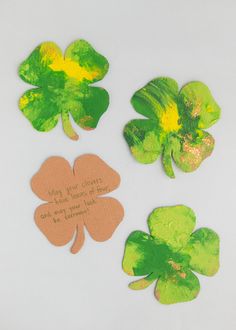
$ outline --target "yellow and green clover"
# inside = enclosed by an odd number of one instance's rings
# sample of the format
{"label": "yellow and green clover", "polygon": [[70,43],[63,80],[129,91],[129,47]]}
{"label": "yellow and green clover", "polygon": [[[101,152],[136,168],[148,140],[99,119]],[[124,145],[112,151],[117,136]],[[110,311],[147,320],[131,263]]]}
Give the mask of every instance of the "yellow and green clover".
{"label": "yellow and green clover", "polygon": [[77,40],[70,45],[66,50],[64,55],[58,46],[52,42],[45,42],[39,45],[20,66],[19,71],[19,75],[26,83],[39,87],[26,91],[19,101],[19,108],[36,130],[46,132],[52,130],[56,125],[61,116],[64,132],[72,139],[77,140],[78,136],[71,125],[70,114],[74,121],[81,127],[88,130],[96,128],[101,115],[105,112],[109,104],[109,95],[105,89],[98,87],[92,87],[89,85],[102,79],[108,71],[109,65],[105,57],[96,52],[92,46],[84,40]]}
{"label": "yellow and green clover", "polygon": [[161,155],[165,172],[169,177],[174,178],[174,172],[172,166],[172,157],[177,166],[185,172],[191,172],[198,168],[202,161],[211,154],[214,147],[214,140],[212,136],[204,130],[216,123],[220,116],[220,109],[212,96],[210,91],[206,85],[200,82],[195,81],[187,84],[179,91],[176,81],[170,78],[165,78],[161,77],[151,81],[133,95],[131,102],[136,111],[149,119],[136,119],[129,122],[124,129],[124,136],[135,159],[141,163],[147,164],[152,163]]}
{"label": "yellow and green clover", "polygon": [[214,231],[208,228],[201,228],[193,232],[195,226],[196,218],[194,213],[190,208],[183,205],[156,208],[151,214],[148,219],[148,223],[150,234],[140,231],[135,231],[130,234],[126,242],[123,260],[123,269],[128,275],[135,276],[147,276],[129,284],[129,287],[135,290],[143,289],[147,287],[156,280],[155,292],[155,296],[162,304],[170,304],[194,300],[200,291],[200,284],[195,272],[208,276],[212,276],[218,271],[219,265],[219,237]]}

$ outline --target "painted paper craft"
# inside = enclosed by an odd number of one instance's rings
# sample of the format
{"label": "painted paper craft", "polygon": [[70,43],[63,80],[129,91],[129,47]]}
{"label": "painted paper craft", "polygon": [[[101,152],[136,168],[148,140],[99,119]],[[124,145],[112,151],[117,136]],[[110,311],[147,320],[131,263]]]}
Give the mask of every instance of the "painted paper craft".
{"label": "painted paper craft", "polygon": [[208,276],[212,276],[219,270],[219,237],[214,231],[208,228],[201,228],[192,232],[194,230],[196,219],[194,212],[188,207],[183,205],[156,208],[151,214],[148,219],[148,224],[150,235],[142,231],[135,231],[130,234],[126,242],[123,260],[123,269],[129,276],[147,276],[129,284],[130,288],[136,290],[145,289],[156,280],[155,291],[155,297],[163,304],[171,304],[190,301],[197,297],[200,290],[200,284],[195,272]]}
{"label": "painted paper craft", "polygon": [[33,177],[31,181],[31,186],[34,193],[40,198],[47,202],[38,207],[35,212],[35,222],[38,227],[51,243],[57,246],[62,246],[74,239],[71,249],[71,253],[77,253],[81,248],[84,242],[84,228],[86,228],[92,238],[97,241],[101,242],[109,239],[123,218],[124,212],[123,208],[119,201],[111,197],[102,197],[117,188],[120,182],[120,175],[116,172],[97,156],[88,154],[78,157],[75,161],[73,170],[66,159],[59,157],[51,157],[44,162],[39,170]]}
{"label": "painted paper craft", "polygon": [[154,163],[161,155],[165,172],[171,179],[175,177],[172,165],[172,158],[177,166],[185,172],[191,172],[197,169],[200,165],[202,161],[212,153],[214,146],[214,140],[212,136],[204,130],[216,123],[220,117],[220,109],[207,86],[201,82],[195,81],[186,84],[179,92],[176,80],[160,77],[151,81],[133,95],[131,102],[136,112],[146,117],[148,119],[136,119],[129,122],[124,129],[124,136],[130,148],[131,152],[137,161],[144,164]]}
{"label": "painted paper craft", "polygon": [[19,101],[19,108],[36,130],[43,132],[47,132],[53,129],[61,118],[64,131],[69,138],[77,141],[78,137],[71,124],[71,118],[82,128],[88,130],[95,129],[102,114],[106,111],[109,104],[109,96],[106,90],[100,87],[92,87],[89,85],[102,79],[106,75],[109,65],[107,59],[95,51],[95,50],[86,40],[75,40],[66,50],[64,55],[59,47],[54,42],[45,42],[39,45],[19,67],[19,76],[26,82],[37,87],[26,91]]}

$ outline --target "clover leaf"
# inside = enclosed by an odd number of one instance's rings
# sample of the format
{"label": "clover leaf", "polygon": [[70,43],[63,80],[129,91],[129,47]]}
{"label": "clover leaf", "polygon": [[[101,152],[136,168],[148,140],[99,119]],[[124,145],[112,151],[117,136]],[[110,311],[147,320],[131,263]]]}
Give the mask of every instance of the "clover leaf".
{"label": "clover leaf", "polygon": [[98,87],[91,87],[90,84],[99,81],[104,77],[108,70],[109,64],[105,57],[96,52],[92,46],[85,40],[77,40],[68,47],[65,52],[65,57],[57,45],[52,42],[45,42],[36,47],[30,55],[19,67],[19,75],[26,83],[39,87],[26,91],[19,101],[19,108],[37,131],[48,132],[54,128],[61,116],[64,131],[68,137],[74,140],[78,140],[78,136],[71,125],[70,114],[74,121],[81,127],[88,130],[96,128],[100,118],[107,108],[109,103],[109,95],[105,89]]}
{"label": "clover leaf", "polygon": [[214,139],[210,134],[203,130],[211,126],[216,123],[220,116],[220,109],[207,86],[200,82],[195,81],[187,84],[179,91],[176,81],[170,78],[161,77],[151,81],[133,95],[131,102],[136,112],[148,118],[131,120],[124,128],[124,136],[135,159],[141,163],[147,164],[152,163],[161,155],[165,172],[171,179],[175,177],[172,165],[172,157],[177,166],[185,172],[191,172],[198,168],[202,161],[212,153],[214,146]]}
{"label": "clover leaf", "polygon": [[110,167],[101,159],[97,156],[87,154],[77,158],[72,169],[68,161],[61,157],[51,157],[44,162],[40,169],[33,177],[31,181],[31,186],[34,193],[40,198],[47,202],[38,206],[35,212],[35,222],[38,227],[51,243],[57,246],[61,246],[66,244],[72,240],[74,240],[71,250],[72,253],[77,253],[83,245],[85,237],[84,228],[86,228],[91,237],[97,241],[104,241],[109,239],[122,220],[124,215],[124,211],[122,206],[119,201],[111,197],[104,197],[104,195],[114,190],[119,186],[120,180],[119,174]]}
{"label": "clover leaf", "polygon": [[196,220],[194,212],[188,207],[180,204],[176,206],[156,208],[151,214],[148,219],[148,223],[150,234],[140,231],[135,231],[130,234],[126,242],[122,268],[128,275],[135,276],[147,276],[132,283],[128,286],[135,290],[143,289],[147,287],[156,280],[155,292],[155,296],[162,304],[170,304],[189,301],[196,298],[200,290],[200,284],[195,272],[208,276],[212,276],[218,271],[219,265],[219,237],[214,231],[208,228],[201,228],[193,232]]}

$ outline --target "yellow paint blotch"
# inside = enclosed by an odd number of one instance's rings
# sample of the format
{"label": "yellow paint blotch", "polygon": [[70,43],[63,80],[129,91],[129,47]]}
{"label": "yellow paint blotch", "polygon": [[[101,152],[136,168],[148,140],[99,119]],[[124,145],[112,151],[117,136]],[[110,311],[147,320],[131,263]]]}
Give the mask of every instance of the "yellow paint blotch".
{"label": "yellow paint blotch", "polygon": [[177,131],[180,129],[181,125],[178,123],[179,119],[179,115],[178,111],[177,106],[175,103],[171,103],[162,114],[160,118],[160,122],[162,127],[165,132],[170,132]]}
{"label": "yellow paint blotch", "polygon": [[62,54],[60,50],[55,44],[51,43],[46,43],[41,45],[40,52],[42,56],[42,62],[47,63],[49,67],[50,68],[54,71],[63,71],[70,78],[76,79],[77,81],[81,81],[84,79],[91,81],[100,74],[96,71],[92,71],[90,72],[88,71],[78,63],[74,61],[69,58],[63,58]]}
{"label": "yellow paint blotch", "polygon": [[29,102],[29,100],[27,96],[25,95],[24,95],[20,98],[19,102],[19,106],[21,110],[22,109],[26,107]]}

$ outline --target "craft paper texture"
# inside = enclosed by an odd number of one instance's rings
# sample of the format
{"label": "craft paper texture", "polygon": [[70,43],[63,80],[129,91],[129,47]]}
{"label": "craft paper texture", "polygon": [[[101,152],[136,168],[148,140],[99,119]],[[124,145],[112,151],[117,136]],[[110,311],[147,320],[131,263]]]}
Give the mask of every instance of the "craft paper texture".
{"label": "craft paper texture", "polygon": [[54,128],[61,117],[64,130],[67,136],[74,140],[78,140],[78,135],[74,130],[70,121],[70,115],[77,124],[84,129],[90,130],[96,127],[100,118],[107,108],[109,103],[109,95],[105,89],[98,87],[92,87],[89,85],[102,79],[108,71],[109,64],[105,57],[96,52],[92,46],[84,40],[77,40],[68,47],[65,52],[65,57],[57,45],[52,42],[45,42],[39,45],[20,66],[19,71],[19,75],[25,82],[38,87],[27,91],[20,99],[19,104],[20,109],[36,130],[44,132],[48,132]]}
{"label": "craft paper texture", "polygon": [[170,304],[189,301],[196,298],[200,290],[200,283],[194,272],[208,276],[212,276],[218,271],[219,265],[219,237],[214,231],[208,228],[200,228],[192,233],[195,227],[196,219],[194,212],[189,207],[182,205],[168,207],[161,207],[154,210],[150,215],[148,219],[148,224],[150,235],[141,231],[135,231],[130,234],[126,242],[123,263],[123,269],[128,275],[135,276],[147,276],[130,284],[129,287],[135,290],[144,289],[152,283],[157,280],[155,288],[155,296],[162,304]]}
{"label": "craft paper texture", "polygon": [[75,160],[73,171],[70,165],[64,158],[58,157],[52,157],[45,161],[38,172],[33,177],[31,183],[32,189],[38,197],[47,202],[39,206],[35,212],[35,222],[39,228],[52,244],[59,246],[64,245],[70,241],[76,232],[74,242],[71,248],[71,253],[78,253],[84,242],[84,226],[95,241],[104,241],[110,238],[116,228],[122,220],[124,213],[122,205],[115,199],[111,197],[101,197],[119,187],[120,175],[110,167],[96,155],[82,155]]}
{"label": "craft paper texture", "polygon": [[148,119],[136,119],[129,122],[124,129],[124,136],[135,159],[143,164],[153,163],[156,159],[162,155],[162,162],[166,173],[171,179],[175,177],[172,165],[172,158],[180,169],[186,172],[191,172],[198,168],[203,160],[211,154],[214,147],[214,140],[212,136],[204,130],[216,123],[220,116],[220,109],[207,86],[200,82],[191,82],[187,84],[179,91],[176,81],[170,78],[165,78],[161,77],[151,81],[145,86],[136,92],[132,98],[131,102],[136,111]]}

